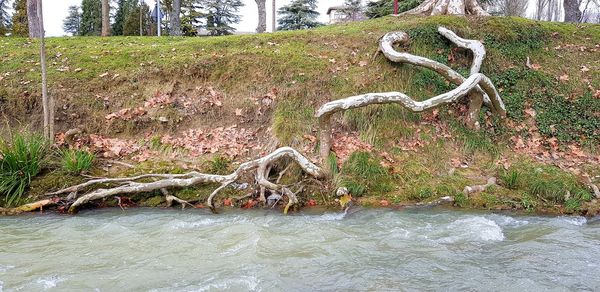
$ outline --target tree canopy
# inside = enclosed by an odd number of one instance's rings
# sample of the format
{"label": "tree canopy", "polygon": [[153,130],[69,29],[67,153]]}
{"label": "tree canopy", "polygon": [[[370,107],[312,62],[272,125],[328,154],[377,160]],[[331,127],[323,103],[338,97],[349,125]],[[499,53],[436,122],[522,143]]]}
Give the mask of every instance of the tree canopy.
{"label": "tree canopy", "polygon": [[278,30],[293,30],[313,28],[322,24],[317,21],[319,14],[317,10],[316,0],[294,0],[289,4],[282,7],[277,11],[280,16],[278,20]]}
{"label": "tree canopy", "polygon": [[69,6],[69,10],[68,16],[64,19],[63,24],[63,30],[68,33],[70,33],[74,36],[80,35],[81,31],[81,14],[79,6],[73,5],[74,6]]}

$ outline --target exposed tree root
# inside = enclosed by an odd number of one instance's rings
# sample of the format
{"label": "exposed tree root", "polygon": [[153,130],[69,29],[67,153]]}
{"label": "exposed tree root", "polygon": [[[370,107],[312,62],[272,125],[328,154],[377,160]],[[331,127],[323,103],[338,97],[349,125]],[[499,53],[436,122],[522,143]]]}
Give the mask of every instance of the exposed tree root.
{"label": "exposed tree root", "polygon": [[497,179],[494,177],[492,177],[487,180],[486,184],[480,185],[466,186],[463,191],[463,193],[467,196],[471,195],[469,194],[485,191],[488,187],[492,186],[496,186]]}
{"label": "exposed tree root", "polygon": [[476,0],[426,0],[414,9],[407,11],[401,14],[411,14],[434,15],[468,15],[489,16],[489,14],[480,6]]}
{"label": "exposed tree root", "polygon": [[331,148],[331,118],[334,113],[373,104],[379,104],[398,103],[413,111],[418,112],[453,102],[464,96],[469,95],[470,101],[469,112],[467,118],[467,125],[471,127],[478,127],[477,120],[482,103],[488,105],[494,113],[504,117],[506,113],[504,104],[491,80],[479,72],[485,55],[485,49],[482,43],[476,40],[469,40],[461,38],[451,31],[443,27],[439,27],[438,32],[460,47],[471,50],[474,56],[469,78],[465,78],[461,75],[447,66],[438,62],[423,57],[396,51],[393,45],[397,43],[407,43],[409,36],[404,32],[389,32],[380,39],[379,50],[392,62],[406,63],[430,69],[438,73],[451,82],[458,85],[455,89],[423,101],[416,101],[403,93],[399,92],[369,93],[350,97],[326,103],[317,110],[316,115],[319,119],[320,135],[320,151],[321,161],[326,161]]}
{"label": "exposed tree root", "polygon": [[[66,193],[70,193],[69,197],[75,200],[69,207],[69,213],[75,213],[83,205],[91,201],[121,194],[127,194],[147,192],[158,190],[162,191],[171,188],[179,188],[188,187],[203,183],[220,183],[219,187],[212,192],[207,200],[208,207],[215,211],[213,201],[215,196],[223,189],[239,179],[245,174],[255,170],[256,183],[261,187],[271,191],[277,191],[289,197],[288,207],[298,202],[296,194],[290,191],[287,187],[270,182],[267,178],[271,164],[283,158],[289,158],[293,160],[307,173],[316,178],[320,178],[324,175],[321,169],[293,148],[283,147],[261,158],[241,164],[233,173],[226,175],[205,174],[194,171],[183,174],[148,174],[130,177],[118,178],[100,178],[91,180],[87,182],[47,194],[56,195]],[[188,202],[167,194],[166,195],[168,206],[174,201],[184,205],[192,205]],[[113,187],[98,188],[80,196],[77,193],[97,185],[118,185]],[[156,179],[153,181],[146,181],[150,179]]]}
{"label": "exposed tree root", "polygon": [[62,199],[56,197],[52,198],[40,200],[32,203],[25,204],[14,208],[0,208],[0,215],[16,215],[25,212],[30,212],[38,210],[41,212],[43,212],[44,207],[52,206],[58,203]]}

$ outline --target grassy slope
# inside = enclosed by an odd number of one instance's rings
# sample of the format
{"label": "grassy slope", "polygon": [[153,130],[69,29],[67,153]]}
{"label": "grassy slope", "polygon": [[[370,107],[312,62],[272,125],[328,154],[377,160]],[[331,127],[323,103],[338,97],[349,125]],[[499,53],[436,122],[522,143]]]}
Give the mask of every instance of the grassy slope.
{"label": "grassy slope", "polygon": [[[501,124],[483,113],[481,121],[488,125],[482,132],[470,132],[459,125],[460,107],[451,107],[452,111],[440,110],[437,116],[413,114],[394,106],[380,106],[349,112],[340,121],[340,130],[359,132],[362,140],[374,145],[376,153],[386,151],[393,161],[381,169],[379,155],[354,155],[343,166],[337,182],[349,186],[357,193],[366,193],[365,203],[376,203],[381,197],[396,202],[432,200],[439,196],[459,193],[465,185],[482,182],[489,176],[500,176],[502,188],[493,188],[472,198],[459,197],[458,205],[546,210],[584,211],[593,208],[577,195],[564,199],[567,190],[572,194],[583,189],[574,177],[549,166],[514,162],[533,158],[513,153],[509,138],[518,134],[526,140],[540,134],[544,142],[555,136],[562,149],[574,143],[595,154],[600,137],[600,99],[591,97],[600,86],[600,26],[537,22],[518,18],[388,17],[356,23],[324,27],[308,31],[280,32],[273,34],[201,38],[150,38],[128,37],[96,38],[54,38],[47,41],[47,51],[50,57],[49,80],[52,94],[57,100],[58,129],[63,131],[82,124],[87,132],[144,140],[148,133],[173,133],[190,128],[239,124],[256,129],[265,124],[271,128],[261,130],[266,137],[275,136],[281,143],[300,147],[308,142],[302,137],[316,130],[314,109],[326,101],[366,92],[383,91],[402,91],[416,97],[425,97],[446,91],[450,87],[436,74],[410,66],[391,64],[381,56],[373,58],[380,35],[393,30],[406,30],[413,38],[405,50],[446,63],[463,73],[467,72],[471,60],[466,53],[452,51],[453,46],[435,32],[438,25],[447,26],[463,37],[484,40],[488,53],[482,72],[491,77],[500,90],[509,110],[509,121]],[[0,104],[2,113],[13,126],[33,124],[34,128],[39,126],[37,43],[24,39],[0,38]],[[190,116],[170,107],[163,108],[151,115],[169,117],[167,125],[156,120],[105,122],[105,116],[122,108],[139,106],[158,92],[180,95],[200,94],[198,87],[212,87],[224,94],[223,106]],[[278,91],[274,107],[262,115],[250,114],[258,108],[248,97],[261,97],[273,89]],[[578,174],[583,172],[593,179],[600,174],[599,167],[585,163],[578,166]],[[418,141],[417,155],[397,145],[403,141]],[[536,71],[525,69],[526,57],[542,67]],[[243,108],[246,114],[243,118],[235,115],[235,108]],[[511,167],[505,171],[497,161],[508,161]],[[526,127],[534,123],[539,130],[531,134]],[[468,164],[467,168],[456,168],[456,160]],[[559,185],[547,185],[559,178],[566,183]],[[526,112],[531,109],[536,111],[534,121]],[[440,131],[449,133],[450,138],[440,137]]]}

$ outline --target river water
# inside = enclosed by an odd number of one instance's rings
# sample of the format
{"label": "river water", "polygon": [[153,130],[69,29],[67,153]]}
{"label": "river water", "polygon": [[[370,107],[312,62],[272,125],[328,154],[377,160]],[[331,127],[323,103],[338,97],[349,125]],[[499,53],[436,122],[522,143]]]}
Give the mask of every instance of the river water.
{"label": "river water", "polygon": [[356,209],[348,214],[336,213],[315,214],[305,213],[285,216],[271,211],[239,211],[215,215],[204,210],[112,209],[84,212],[76,216],[52,215],[34,215],[0,218],[0,291],[324,291],[412,291],[417,290],[538,291],[542,290],[563,291],[600,290],[600,220],[577,217],[540,217],[461,212],[442,209],[388,210]]}

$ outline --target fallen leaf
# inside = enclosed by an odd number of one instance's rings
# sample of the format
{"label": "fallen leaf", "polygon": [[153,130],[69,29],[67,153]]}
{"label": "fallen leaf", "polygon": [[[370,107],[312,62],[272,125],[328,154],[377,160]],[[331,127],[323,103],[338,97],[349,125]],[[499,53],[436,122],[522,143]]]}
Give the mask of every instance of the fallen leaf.
{"label": "fallen leaf", "polygon": [[590,69],[584,65],[582,65],[580,71],[584,73],[590,71]]}
{"label": "fallen leaf", "polygon": [[238,116],[242,116],[243,114],[243,109],[237,108],[235,110],[235,115]]}
{"label": "fallen leaf", "polygon": [[358,63],[360,67],[363,67],[367,65],[369,63],[366,61],[361,61]]}
{"label": "fallen leaf", "polygon": [[98,76],[101,78],[108,76],[110,74],[107,72],[103,73]]}
{"label": "fallen leaf", "polygon": [[232,206],[232,199],[230,198],[225,199],[223,201],[223,205],[226,206]]}
{"label": "fallen leaf", "polygon": [[313,199],[309,199],[309,202],[308,200],[307,205],[312,207],[317,205],[316,201]]}
{"label": "fallen leaf", "polygon": [[384,199],[380,201],[380,205],[384,207],[390,206],[389,205],[389,201],[388,201]]}
{"label": "fallen leaf", "polygon": [[353,197],[349,194],[345,194],[347,195],[342,196],[339,200],[340,205],[344,208],[345,207],[351,202],[352,198]]}
{"label": "fallen leaf", "polygon": [[562,82],[569,81],[569,74],[568,76],[565,72],[565,74],[561,75],[558,77],[559,81],[564,81]]}

